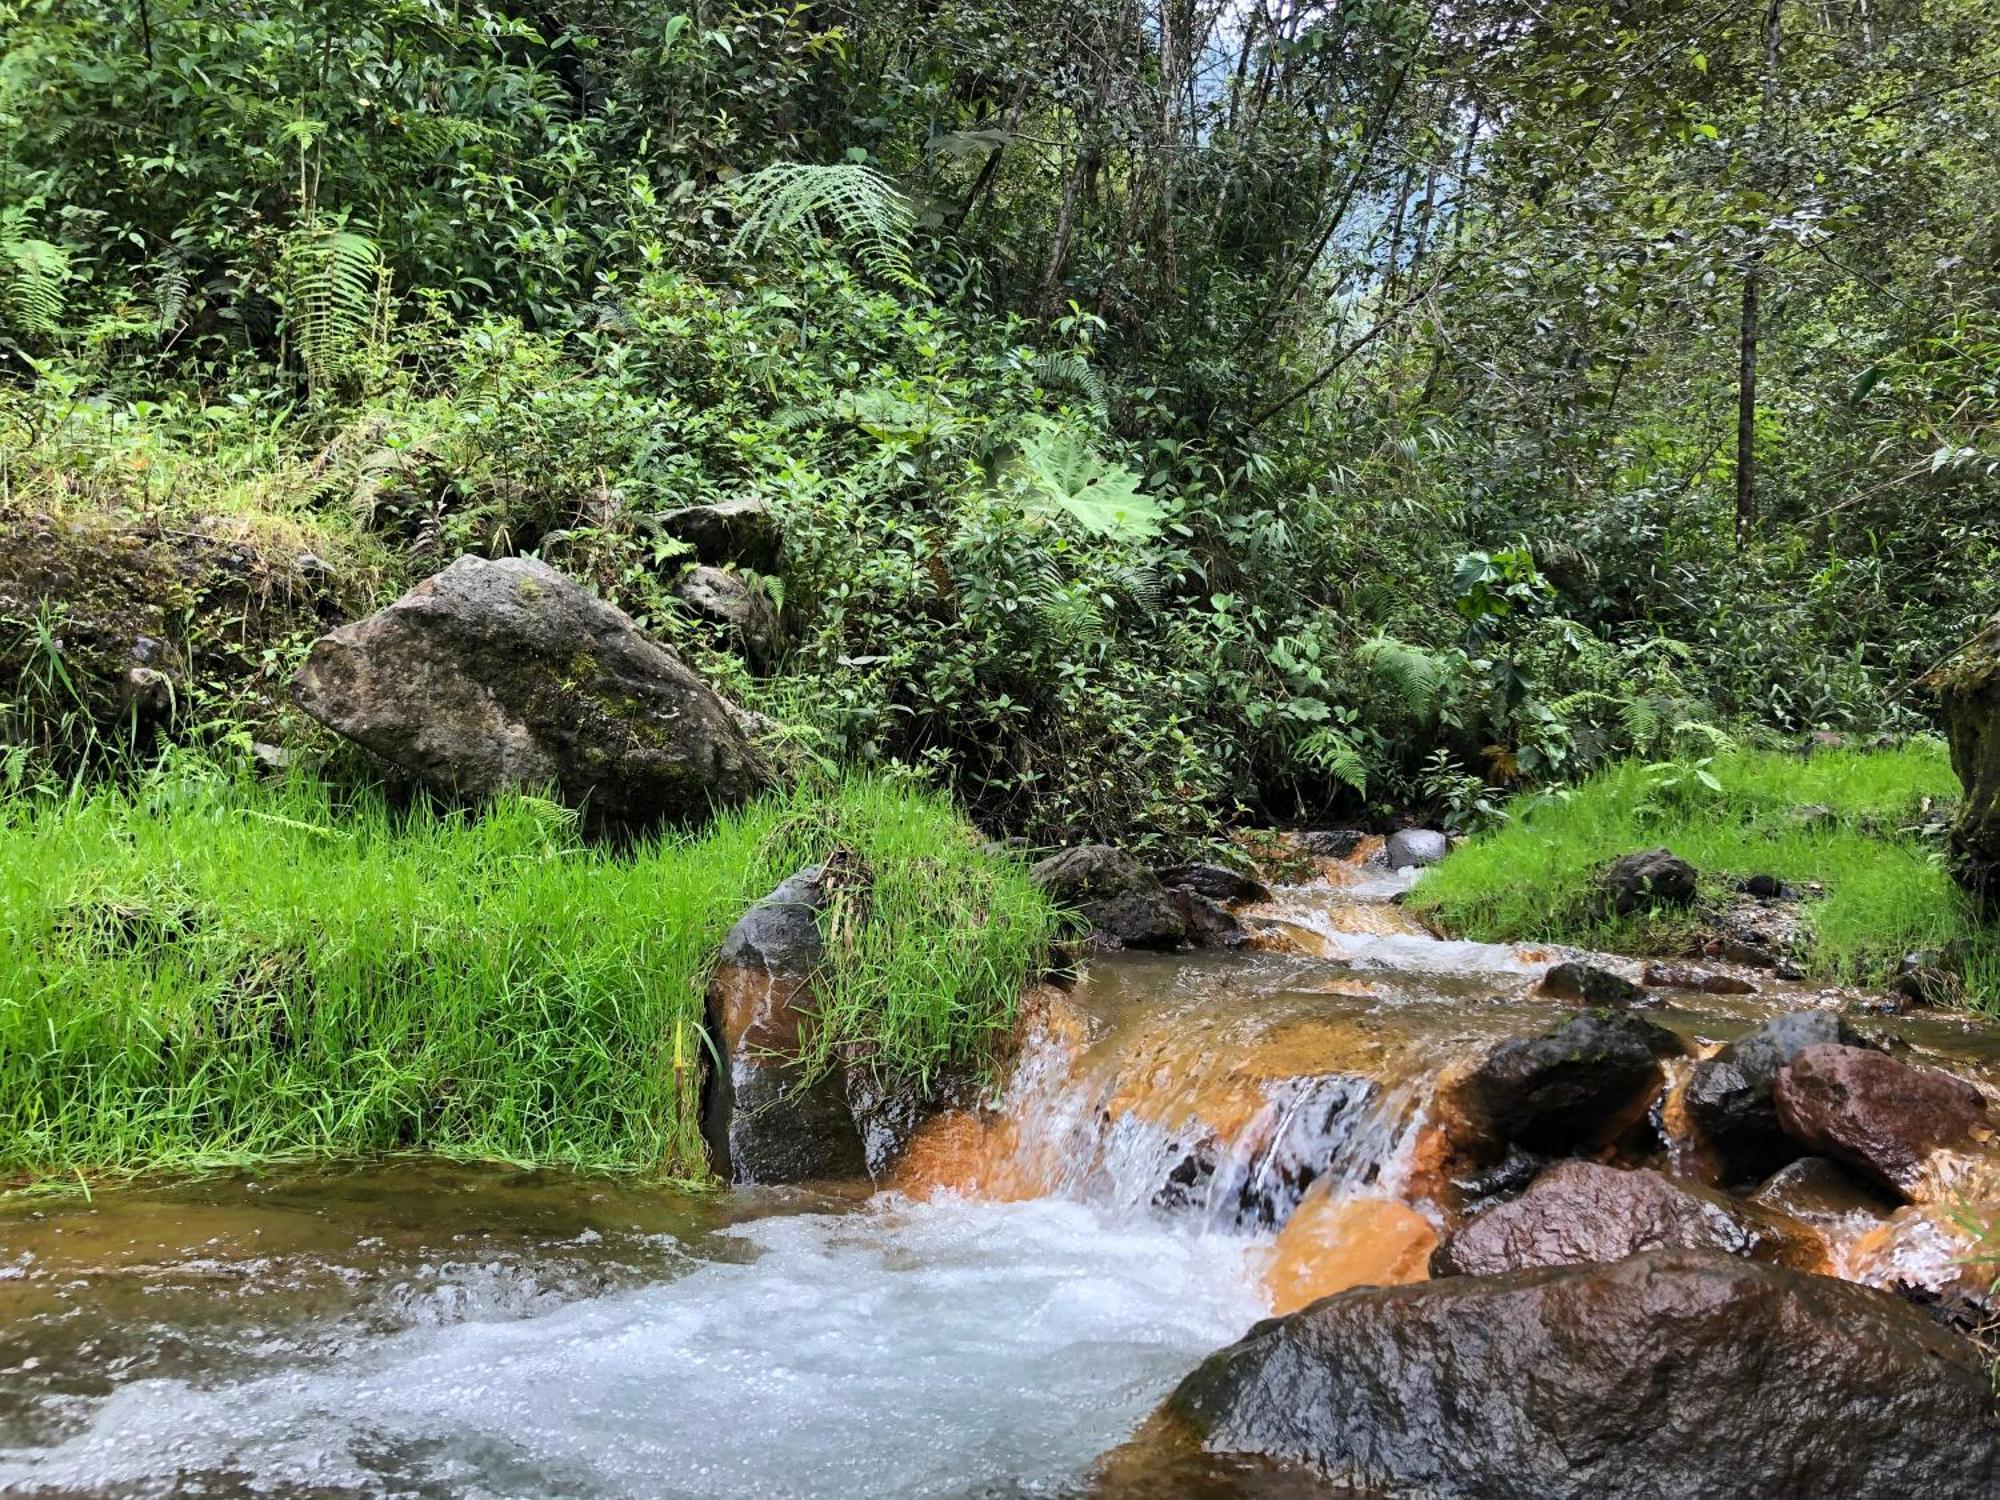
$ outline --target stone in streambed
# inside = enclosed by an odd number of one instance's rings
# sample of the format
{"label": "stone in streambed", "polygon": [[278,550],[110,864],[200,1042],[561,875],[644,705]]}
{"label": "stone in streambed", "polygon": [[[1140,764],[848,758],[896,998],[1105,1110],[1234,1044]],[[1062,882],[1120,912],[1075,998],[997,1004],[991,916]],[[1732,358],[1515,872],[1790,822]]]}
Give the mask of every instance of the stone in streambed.
{"label": "stone in streambed", "polygon": [[1629,1011],[1605,1010],[1577,1015],[1544,1036],[1501,1041],[1473,1067],[1454,1076],[1440,1104],[1447,1132],[1463,1153],[1494,1160],[1509,1143],[1543,1154],[1564,1154],[1606,1146],[1642,1120],[1666,1080],[1660,1059],[1683,1054],[1685,1045],[1672,1033]]}
{"label": "stone in streambed", "polygon": [[1646,1004],[1649,999],[1646,991],[1623,976],[1597,965],[1572,959],[1553,965],[1544,974],[1538,986],[1539,993],[1546,997],[1589,1006],[1629,1006]]}
{"label": "stone in streambed", "polygon": [[1449,843],[1443,834],[1434,830],[1417,828],[1400,830],[1390,835],[1385,846],[1385,860],[1392,870],[1429,866],[1442,861],[1449,852]]}
{"label": "stone in streambed", "polygon": [[1033,866],[1029,877],[1058,904],[1077,910],[1090,922],[1100,941],[1112,947],[1171,949],[1182,946],[1189,937],[1188,919],[1183,907],[1161,881],[1133,856],[1110,845],[1081,845],[1062,850]]}
{"label": "stone in streambed", "polygon": [[1726,1170],[1737,1179],[1763,1177],[1804,1152],[1798,1142],[1784,1132],[1771,1092],[1779,1071],[1804,1048],[1828,1044],[1858,1044],[1859,1039],[1835,1012],[1805,1011],[1771,1018],[1696,1065],[1684,1097],[1689,1118],[1720,1154]]}
{"label": "stone in streambed", "polygon": [[1777,1073],[1772,1090],[1776,1113],[1784,1131],[1808,1150],[1834,1159],[1909,1200],[1927,1201],[1942,1195],[1972,1174],[1989,1172],[1994,1163],[1992,1124],[1985,1096],[1972,1083],[1940,1069],[1913,1065],[1866,1048],[1833,1044],[1800,1049]]}
{"label": "stone in streambed", "polygon": [[839,1069],[829,1070],[808,1085],[795,1058],[810,1036],[813,976],[825,956],[818,921],[830,893],[827,869],[813,865],[786,880],[746,912],[725,939],[706,997],[707,1030],[720,1055],[704,1097],[703,1129],[716,1175],[737,1184],[771,1184],[861,1176],[869,1165]]}
{"label": "stone in streambed", "polygon": [[1266,885],[1251,876],[1213,863],[1193,863],[1159,870],[1156,877],[1167,887],[1183,887],[1211,900],[1228,903],[1267,901],[1272,894]]}
{"label": "stone in streambed", "polygon": [[1170,1397],[1159,1419],[1190,1449],[1301,1466],[1353,1488],[1447,1500],[1586,1500],[1638,1495],[1710,1500],[1748,1496],[1900,1496],[1963,1500],[2000,1494],[2000,1461],[1983,1358],[1974,1346],[1879,1291],[1707,1252],[1672,1249],[1604,1265],[1556,1267],[1345,1293],[1263,1324],[1201,1365]]}
{"label": "stone in streambed", "polygon": [[715,808],[735,807],[770,785],[771,772],[721,698],[673,653],[644,636],[627,616],[539,561],[519,557],[494,561],[467,556],[425,581],[387,608],[316,640],[295,686],[305,711],[443,796],[485,799],[507,790],[551,788],[595,827],[629,829],[705,820]]}
{"label": "stone in streambed", "polygon": [[1614,1261],[1651,1250],[1677,1246],[1771,1261],[1795,1256],[1810,1263],[1819,1260],[1819,1250],[1803,1233],[1786,1235],[1781,1226],[1721,1195],[1677,1183],[1652,1170],[1615,1168],[1573,1159],[1548,1168],[1519,1198],[1493,1206],[1476,1215],[1441,1245],[1430,1261],[1433,1275],[1487,1275],[1539,1266]]}

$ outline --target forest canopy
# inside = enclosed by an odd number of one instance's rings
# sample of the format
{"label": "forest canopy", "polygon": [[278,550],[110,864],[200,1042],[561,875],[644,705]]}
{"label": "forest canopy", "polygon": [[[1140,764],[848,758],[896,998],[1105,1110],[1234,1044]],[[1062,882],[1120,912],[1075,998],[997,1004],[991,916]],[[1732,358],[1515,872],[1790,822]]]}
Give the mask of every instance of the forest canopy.
{"label": "forest canopy", "polygon": [[[1177,841],[1237,816],[1422,801],[1463,824],[1512,787],[1573,778],[1618,753],[1696,758],[1738,740],[1924,727],[1921,675],[2000,604],[1999,16],[1980,0],[1520,5],[1175,0],[682,7],[651,0],[0,1],[0,530],[36,519],[226,536],[286,565],[304,555],[378,599],[465,551],[533,551],[611,596],[820,757],[926,777],[957,790],[987,826],[1048,841],[1095,832]],[[690,554],[655,523],[678,506],[756,499],[782,520],[783,557],[740,570],[776,622],[753,653],[675,591]],[[45,665],[63,622],[0,586],[10,778],[74,761],[81,684]],[[190,624],[176,709],[186,731],[269,727],[312,621],[297,620],[221,671]]]}

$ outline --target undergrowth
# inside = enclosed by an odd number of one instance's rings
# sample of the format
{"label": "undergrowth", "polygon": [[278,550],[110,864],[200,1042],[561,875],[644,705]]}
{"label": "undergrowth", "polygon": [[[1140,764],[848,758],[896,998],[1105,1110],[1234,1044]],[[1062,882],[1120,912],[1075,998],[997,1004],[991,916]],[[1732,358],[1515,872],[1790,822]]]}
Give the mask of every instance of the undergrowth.
{"label": "undergrowth", "polygon": [[1941,742],[1924,738],[1893,749],[1800,754],[1745,750],[1697,763],[1620,763],[1562,794],[1517,798],[1506,822],[1464,845],[1422,879],[1410,903],[1453,932],[1483,939],[1567,942],[1632,953],[1677,953],[1700,926],[1700,912],[1616,916],[1600,900],[1598,877],[1609,860],[1662,844],[1695,865],[1702,875],[1701,905],[1727,898],[1742,878],[1766,873],[1796,887],[1823,885],[1801,908],[1812,944],[1802,960],[1814,977],[1866,984],[1882,983],[1908,952],[1930,952],[1961,971],[1970,1000],[1988,1010],[2000,1004],[2000,957],[1945,872],[1936,832],[1959,789]]}
{"label": "undergrowth", "polygon": [[874,876],[873,894],[832,949],[826,1043],[861,1050],[886,1072],[925,1081],[945,1066],[980,1066],[1011,1025],[1021,981],[1045,951],[1057,920],[1015,863],[990,859],[943,798],[870,780],[764,800],[707,828],[617,856],[579,843],[570,814],[533,796],[510,797],[478,816],[426,807],[395,812],[377,792],[344,793],[304,776],[273,787],[184,765],[132,783],[0,801],[0,1181],[398,1150],[697,1178],[706,1171],[697,1123],[703,987],[717,943],[745,906],[798,867],[845,846]]}

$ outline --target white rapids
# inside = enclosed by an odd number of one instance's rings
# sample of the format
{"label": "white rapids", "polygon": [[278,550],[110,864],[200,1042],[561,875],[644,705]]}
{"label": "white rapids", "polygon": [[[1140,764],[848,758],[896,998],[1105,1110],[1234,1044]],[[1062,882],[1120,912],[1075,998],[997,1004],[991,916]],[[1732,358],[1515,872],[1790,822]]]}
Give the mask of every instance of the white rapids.
{"label": "white rapids", "polygon": [[1143,1221],[1114,1222],[1076,1202],[980,1203],[949,1197],[921,1204],[889,1199],[859,1213],[767,1217],[728,1231],[754,1252],[740,1263],[705,1263],[672,1279],[521,1316],[354,1336],[331,1355],[233,1379],[140,1379],[76,1403],[54,1444],[0,1450],[0,1494],[265,1495],[780,1497],[923,1497],[1057,1494],[1135,1424],[1201,1356],[1240,1335],[1265,1309],[1244,1239]]}

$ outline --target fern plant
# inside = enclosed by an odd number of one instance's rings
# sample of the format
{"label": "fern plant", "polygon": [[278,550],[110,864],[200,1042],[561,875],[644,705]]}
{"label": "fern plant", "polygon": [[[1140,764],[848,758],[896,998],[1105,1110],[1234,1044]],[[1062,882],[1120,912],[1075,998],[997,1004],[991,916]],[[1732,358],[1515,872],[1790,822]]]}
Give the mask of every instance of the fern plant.
{"label": "fern plant", "polygon": [[912,266],[910,236],[916,217],[910,201],[886,176],[867,166],[853,163],[828,164],[778,163],[733,179],[719,189],[738,219],[731,247],[738,252],[757,253],[774,246],[796,250],[809,238],[823,235],[849,250],[869,272],[911,290],[923,291]]}
{"label": "fern plant", "polygon": [[306,226],[292,232],[283,251],[288,283],[285,312],[286,331],[314,389],[329,385],[345,372],[372,319],[382,268],[378,246],[372,238],[349,229]]}
{"label": "fern plant", "polygon": [[65,286],[69,272],[69,255],[63,247],[30,235],[25,207],[17,207],[0,214],[0,327],[35,336],[48,336],[57,331],[65,305]]}
{"label": "fern plant", "polygon": [[1446,657],[1422,647],[1410,644],[1383,633],[1378,633],[1359,645],[1356,653],[1358,660],[1395,693],[1400,705],[1411,717],[1423,722],[1431,721],[1438,712],[1450,663]]}

